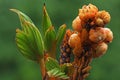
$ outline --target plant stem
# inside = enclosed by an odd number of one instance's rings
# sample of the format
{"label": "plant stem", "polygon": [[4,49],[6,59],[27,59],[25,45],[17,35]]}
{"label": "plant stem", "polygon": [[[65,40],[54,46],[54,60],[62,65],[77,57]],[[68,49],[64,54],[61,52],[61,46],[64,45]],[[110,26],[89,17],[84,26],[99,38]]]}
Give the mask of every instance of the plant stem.
{"label": "plant stem", "polygon": [[44,58],[39,57],[39,63],[42,76],[42,80],[44,80],[46,76],[46,72],[45,65]]}
{"label": "plant stem", "polygon": [[53,49],[49,52],[48,52],[50,57],[54,58],[55,60],[56,58],[56,42],[53,43],[55,44],[51,46],[52,48]]}

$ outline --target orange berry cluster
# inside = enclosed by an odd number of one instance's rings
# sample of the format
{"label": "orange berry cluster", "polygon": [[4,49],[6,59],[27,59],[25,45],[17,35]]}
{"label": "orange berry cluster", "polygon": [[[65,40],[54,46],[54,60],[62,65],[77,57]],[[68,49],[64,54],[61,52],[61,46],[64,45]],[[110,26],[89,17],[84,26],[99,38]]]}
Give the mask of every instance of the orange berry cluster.
{"label": "orange berry cluster", "polygon": [[109,28],[105,28],[105,25],[110,22],[110,18],[111,18],[109,13],[104,10],[100,11],[98,9],[95,5],[89,4],[90,5],[85,5],[81,8],[83,9],[79,9],[79,13],[77,17],[74,19],[72,25],[74,32],[70,37],[68,41],[68,43],[73,50],[73,54],[76,56],[81,56],[81,54],[87,52],[91,52],[94,58],[98,57],[102,55],[107,51],[108,47],[108,43],[112,42],[113,38],[113,34],[111,30]]}

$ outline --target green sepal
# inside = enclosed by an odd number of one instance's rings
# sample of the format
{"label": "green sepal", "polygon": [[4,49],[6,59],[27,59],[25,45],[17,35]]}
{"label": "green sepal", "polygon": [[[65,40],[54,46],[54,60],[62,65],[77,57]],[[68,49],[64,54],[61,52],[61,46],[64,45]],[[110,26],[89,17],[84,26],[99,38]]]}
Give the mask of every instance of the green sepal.
{"label": "green sepal", "polygon": [[49,27],[45,34],[44,41],[45,46],[46,50],[49,54],[55,54],[55,50],[54,52],[55,49],[54,49],[56,46],[56,41],[55,43],[56,35],[54,27]]}
{"label": "green sepal", "polygon": [[59,46],[60,45],[65,33],[66,29],[66,25],[64,23],[63,26],[62,24],[58,30],[58,32],[56,38],[57,46]]}
{"label": "green sepal", "polygon": [[46,30],[53,25],[52,24],[52,23],[46,9],[46,6],[44,4],[43,9],[43,15],[42,22],[42,26],[43,30],[42,28],[43,32],[43,35],[45,35]]}
{"label": "green sepal", "polygon": [[32,60],[37,61],[39,56],[40,57],[42,58],[43,57],[44,49],[44,45],[43,40],[41,34],[37,28],[33,23],[31,19],[26,15],[20,11],[15,9],[10,9],[13,11],[17,13],[20,19],[21,25],[23,29],[21,30],[17,29],[16,32],[16,43],[18,47],[18,48],[23,55],[24,56]]}

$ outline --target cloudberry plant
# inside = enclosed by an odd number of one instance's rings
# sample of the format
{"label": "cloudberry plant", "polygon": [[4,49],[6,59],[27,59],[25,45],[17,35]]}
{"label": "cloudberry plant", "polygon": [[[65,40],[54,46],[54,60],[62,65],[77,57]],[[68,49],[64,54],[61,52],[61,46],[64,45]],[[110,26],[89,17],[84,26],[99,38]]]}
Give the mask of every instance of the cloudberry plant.
{"label": "cloudberry plant", "polygon": [[[53,26],[49,16],[46,9],[45,5],[44,4],[43,11],[42,31],[43,31],[41,35],[41,33],[29,17],[20,11],[15,9],[11,9],[12,11],[17,13],[20,19],[22,29],[16,29],[16,36],[15,38],[17,46],[19,50],[22,54],[25,57],[40,64],[40,67],[42,75],[42,80],[85,80],[86,77],[89,76],[89,72],[91,68],[90,63],[92,59],[97,58],[105,54],[108,48],[108,43],[112,42],[113,38],[113,34],[111,30],[110,29],[105,27],[106,24],[110,22],[110,14],[104,10],[100,11],[98,9],[95,5],[90,4],[88,5],[84,5],[81,10],[80,8],[78,14],[76,18],[73,20],[72,25],[73,30],[67,29],[69,30],[66,30],[66,26],[65,24],[61,25],[57,33]],[[60,48],[60,54],[59,63],[56,59],[56,55],[57,47]],[[74,57],[72,62],[71,57]]]}

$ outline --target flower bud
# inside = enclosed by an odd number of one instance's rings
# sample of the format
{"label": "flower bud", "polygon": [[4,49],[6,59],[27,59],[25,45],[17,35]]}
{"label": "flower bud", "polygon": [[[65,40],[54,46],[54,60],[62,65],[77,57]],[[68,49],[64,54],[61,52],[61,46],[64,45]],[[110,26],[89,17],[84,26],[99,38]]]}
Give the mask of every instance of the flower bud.
{"label": "flower bud", "polygon": [[94,59],[95,58],[99,57],[105,54],[108,48],[108,45],[106,43],[102,42],[103,43],[100,43],[96,46],[94,46],[94,50],[95,48],[93,55]]}
{"label": "flower bud", "polygon": [[108,23],[110,22],[110,18],[111,18],[109,13],[103,10],[104,11],[99,11],[96,16],[95,20],[95,24],[98,26],[103,26]]}
{"label": "flower bud", "polygon": [[83,9],[79,9],[79,16],[81,20],[86,21],[87,20],[88,22],[89,19],[93,19],[98,11],[98,9],[95,5],[89,4],[87,7],[86,5],[81,8]]}
{"label": "flower bud", "polygon": [[100,27],[96,27],[95,29],[91,29],[89,33],[89,38],[91,41],[96,43],[101,42],[106,38],[106,34],[104,28]]}
{"label": "flower bud", "polygon": [[78,34],[75,33],[71,35],[69,39],[68,43],[70,46],[70,47],[74,48],[76,44],[79,44],[80,42],[80,36],[79,38]]}
{"label": "flower bud", "polygon": [[74,30],[79,32],[82,28],[81,25],[81,21],[78,15],[73,21],[72,24],[72,26]]}
{"label": "flower bud", "polygon": [[105,42],[112,42],[113,38],[113,34],[111,30],[108,28],[104,28],[105,30],[106,35]]}

